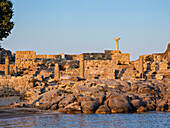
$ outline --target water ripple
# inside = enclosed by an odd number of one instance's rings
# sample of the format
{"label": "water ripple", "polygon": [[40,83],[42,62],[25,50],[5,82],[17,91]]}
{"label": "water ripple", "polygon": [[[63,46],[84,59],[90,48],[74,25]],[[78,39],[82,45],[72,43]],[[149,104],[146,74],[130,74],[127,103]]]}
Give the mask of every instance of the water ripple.
{"label": "water ripple", "polygon": [[170,113],[158,112],[150,112],[152,113],[134,114],[78,114],[72,115],[66,114],[62,114],[44,115],[20,117],[5,119],[0,119],[0,127],[13,128],[22,127],[27,128],[41,127],[49,128],[47,127],[54,128],[76,128],[74,127],[81,128],[103,128],[103,127],[107,128],[111,128],[115,127],[124,128],[151,128],[158,127],[162,128],[166,128],[170,127]]}

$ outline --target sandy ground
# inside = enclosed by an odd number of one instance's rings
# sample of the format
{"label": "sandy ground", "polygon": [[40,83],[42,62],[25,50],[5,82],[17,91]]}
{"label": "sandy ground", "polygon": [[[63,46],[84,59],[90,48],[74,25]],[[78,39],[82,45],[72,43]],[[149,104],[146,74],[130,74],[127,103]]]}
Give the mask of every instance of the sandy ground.
{"label": "sandy ground", "polygon": [[0,107],[8,106],[13,103],[18,102],[20,102],[20,97],[16,96],[11,96],[13,97],[8,97],[0,98]]}
{"label": "sandy ground", "polygon": [[28,108],[14,108],[4,107],[0,107],[0,119],[12,118],[17,117],[22,117],[34,115],[39,115],[43,113],[45,112],[42,112],[42,111],[38,109]]}
{"label": "sandy ground", "polygon": [[40,112],[42,111],[37,109],[21,108],[10,108],[10,104],[17,102],[20,102],[20,97],[16,96],[12,96],[10,97],[6,97],[0,98],[0,119],[9,118],[24,116],[32,115],[37,114]]}

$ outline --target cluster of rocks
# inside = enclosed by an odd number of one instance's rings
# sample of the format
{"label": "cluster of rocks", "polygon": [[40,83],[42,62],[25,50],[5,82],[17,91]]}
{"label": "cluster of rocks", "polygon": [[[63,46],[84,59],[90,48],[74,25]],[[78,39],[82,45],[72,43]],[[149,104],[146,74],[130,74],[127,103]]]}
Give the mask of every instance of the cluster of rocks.
{"label": "cluster of rocks", "polygon": [[29,88],[25,88],[24,91],[22,89],[22,96],[23,101],[19,103],[14,103],[11,107],[20,107],[37,108],[45,110],[57,110],[58,112],[69,113],[102,113],[100,114],[109,113],[123,113],[134,112],[159,111],[170,111],[170,96],[169,92],[170,88],[170,83],[169,79],[160,81],[156,80],[131,80],[127,81],[117,80],[101,80],[97,79],[91,80],[78,81],[78,79],[73,79],[77,81],[69,80],[64,80],[56,81],[52,80],[44,82],[34,80],[34,84]]}
{"label": "cluster of rocks", "polygon": [[0,97],[5,97],[16,96],[20,95],[18,91],[17,92],[14,88],[4,87],[0,87]]}

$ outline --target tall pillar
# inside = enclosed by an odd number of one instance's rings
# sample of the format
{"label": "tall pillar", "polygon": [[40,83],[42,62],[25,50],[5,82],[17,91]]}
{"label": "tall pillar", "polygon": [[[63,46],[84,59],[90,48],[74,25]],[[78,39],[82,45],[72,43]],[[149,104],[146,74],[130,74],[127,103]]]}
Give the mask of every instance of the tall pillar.
{"label": "tall pillar", "polygon": [[9,62],[9,58],[10,57],[6,56],[5,61],[5,75],[9,75],[10,73],[10,67]]}
{"label": "tall pillar", "polygon": [[140,77],[142,77],[143,79],[144,68],[143,64],[144,60],[143,56],[139,56],[139,69]]}
{"label": "tall pillar", "polygon": [[114,38],[116,43],[115,44],[115,50],[119,50],[119,43],[118,42],[120,38]]}
{"label": "tall pillar", "polygon": [[18,67],[15,65],[13,69],[15,74],[16,73],[18,72]]}
{"label": "tall pillar", "polygon": [[80,56],[80,62],[79,66],[80,72],[80,76],[83,80],[84,78],[84,55],[82,53]]}
{"label": "tall pillar", "polygon": [[55,80],[59,80],[60,78],[60,73],[59,64],[57,62],[55,65],[54,78]]}
{"label": "tall pillar", "polygon": [[116,73],[115,75],[115,69],[112,69],[112,73],[113,77],[112,79],[115,79],[116,75],[115,77]]}

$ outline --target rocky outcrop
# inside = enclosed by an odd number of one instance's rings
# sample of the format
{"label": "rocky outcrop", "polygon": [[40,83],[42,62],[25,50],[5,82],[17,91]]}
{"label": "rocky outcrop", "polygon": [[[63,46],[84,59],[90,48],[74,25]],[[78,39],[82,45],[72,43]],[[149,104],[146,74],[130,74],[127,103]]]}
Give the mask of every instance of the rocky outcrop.
{"label": "rocky outcrop", "polygon": [[125,113],[132,112],[132,110],[133,110],[129,100],[129,99],[130,98],[123,95],[119,95],[121,96],[110,99],[108,104],[110,108],[112,113]]}
{"label": "rocky outcrop", "polygon": [[162,57],[167,57],[168,62],[170,62],[170,55],[169,57],[170,53],[170,44],[169,42],[167,49],[162,55]]}
{"label": "rocky outcrop", "polygon": [[106,105],[102,105],[96,110],[96,114],[106,114],[111,113],[110,108]]}
{"label": "rocky outcrop", "polygon": [[[56,110],[63,113],[97,113],[101,114],[108,113],[124,113],[133,112],[158,111],[170,111],[170,97],[169,93],[170,87],[170,83],[169,79],[165,80],[145,80],[147,81],[133,80],[126,81],[118,80],[99,80],[77,81],[59,81],[55,84],[51,79],[51,83],[47,83],[43,84],[43,82],[34,80],[31,82],[30,78],[22,77],[17,78],[6,78],[0,79],[1,83],[0,94],[5,96],[5,93],[1,93],[6,91],[8,87],[8,91],[14,94],[17,93],[24,102],[16,103],[12,104],[12,107],[32,107],[41,109],[46,110]],[[21,87],[18,85],[20,80],[21,85],[25,82],[27,83]],[[40,84],[34,84],[38,82]]]}

